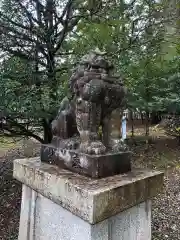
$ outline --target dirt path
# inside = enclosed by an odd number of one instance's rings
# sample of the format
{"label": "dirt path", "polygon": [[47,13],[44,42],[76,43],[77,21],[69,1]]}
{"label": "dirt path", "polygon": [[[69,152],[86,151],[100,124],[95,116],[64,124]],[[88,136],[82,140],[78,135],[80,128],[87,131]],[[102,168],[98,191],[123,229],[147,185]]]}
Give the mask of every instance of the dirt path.
{"label": "dirt path", "polygon": [[7,156],[5,157],[1,157],[0,160],[0,239],[5,240],[13,239],[13,240],[17,239],[19,215],[19,212],[21,200],[21,184],[14,180],[12,176],[12,162]]}
{"label": "dirt path", "polygon": [[[14,148],[11,147],[9,150],[4,150],[4,149],[0,151],[0,240],[17,240],[18,234],[19,221],[21,201],[21,184],[13,178],[12,173],[13,175],[13,160],[18,158],[22,158],[25,157],[26,150],[24,146],[23,147],[19,147],[19,143],[18,146]],[[39,145],[35,144],[33,147],[33,152],[34,156],[40,155],[39,154]]]}

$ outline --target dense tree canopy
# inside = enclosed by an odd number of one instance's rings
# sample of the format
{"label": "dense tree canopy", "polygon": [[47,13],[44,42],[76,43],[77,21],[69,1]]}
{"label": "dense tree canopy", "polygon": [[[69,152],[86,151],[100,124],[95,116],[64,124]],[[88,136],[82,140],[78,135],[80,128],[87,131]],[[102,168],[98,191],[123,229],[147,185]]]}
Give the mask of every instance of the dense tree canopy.
{"label": "dense tree canopy", "polygon": [[[107,53],[114,63],[118,71],[124,78],[125,82],[129,89],[128,104],[129,109],[139,109],[148,113],[154,111],[168,111],[172,109],[179,112],[179,74],[179,53],[180,49],[179,38],[179,6],[175,0],[169,1],[163,0],[159,1],[153,0],[89,0],[85,1],[77,0],[65,0],[61,1],[51,0],[3,0],[0,9],[0,47],[1,51],[0,78],[1,92],[0,96],[1,106],[2,134],[10,135],[22,135],[31,136],[42,142],[49,142],[51,138],[51,131],[50,124],[64,95],[68,93],[67,81],[72,67],[82,55],[91,49],[98,47]],[[37,132],[39,128],[44,130],[44,138],[39,137]]]}

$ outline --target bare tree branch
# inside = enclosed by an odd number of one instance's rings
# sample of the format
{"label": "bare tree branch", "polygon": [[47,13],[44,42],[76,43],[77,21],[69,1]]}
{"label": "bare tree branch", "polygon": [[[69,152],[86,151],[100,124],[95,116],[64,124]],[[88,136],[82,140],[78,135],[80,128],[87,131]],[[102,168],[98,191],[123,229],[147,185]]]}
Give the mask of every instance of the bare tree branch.
{"label": "bare tree branch", "polygon": [[32,29],[34,27],[34,23],[38,23],[36,24],[41,25],[41,22],[40,22],[35,18],[31,12],[27,10],[27,9],[21,2],[21,0],[17,0],[20,7],[23,12],[24,12],[28,19],[31,27]]}
{"label": "bare tree branch", "polygon": [[1,122],[1,131],[4,131],[5,130],[10,137],[10,135],[13,136],[27,136],[32,137],[42,143],[44,143],[44,140],[33,132],[29,130],[20,123],[19,123],[9,116],[7,117],[6,118],[6,123]]}
{"label": "bare tree branch", "polygon": [[[37,94],[41,98],[44,94],[46,87],[49,91],[45,94],[48,94],[47,98],[51,99],[51,103],[57,104],[59,87],[59,79],[57,79],[57,71],[58,75],[63,74],[69,69],[63,64],[59,66],[57,63],[58,55],[62,58],[68,54],[72,54],[72,50],[65,52],[62,48],[62,52],[59,51],[62,47],[68,35],[77,25],[81,19],[90,17],[91,19],[93,14],[97,14],[101,7],[101,0],[99,0],[97,5],[92,7],[91,11],[87,11],[86,7],[84,7],[81,1],[78,3],[74,0],[64,0],[62,9],[58,8],[57,0],[11,0],[15,5],[11,19],[11,14],[0,9],[0,49],[4,52],[9,53],[10,56],[15,56],[30,61],[35,74],[42,73],[44,76],[35,77],[35,81],[36,90],[41,91],[42,88],[42,94]],[[42,143],[44,141],[33,132],[29,130],[25,125],[19,122],[12,116],[8,116],[7,120],[10,125],[6,125],[2,126],[6,132],[3,134],[12,135],[24,135],[33,137]],[[43,116],[38,120],[48,136],[46,140],[51,138],[51,131],[50,124],[54,111],[48,109],[46,113],[48,115],[46,123],[42,121]],[[8,104],[12,104],[7,98],[6,102],[6,106],[8,109]],[[7,78],[13,78],[17,76],[7,76]],[[41,108],[44,108],[43,103]]]}

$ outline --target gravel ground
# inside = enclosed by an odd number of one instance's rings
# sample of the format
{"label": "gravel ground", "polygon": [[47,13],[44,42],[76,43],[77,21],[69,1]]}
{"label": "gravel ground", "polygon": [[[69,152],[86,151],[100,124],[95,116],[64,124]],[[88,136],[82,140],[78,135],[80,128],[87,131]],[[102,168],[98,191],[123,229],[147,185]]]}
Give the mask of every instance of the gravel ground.
{"label": "gravel ground", "polygon": [[[155,144],[147,148],[143,146],[135,146],[133,150],[135,154],[133,164],[138,166],[145,167],[168,169],[166,172],[164,185],[165,189],[164,193],[156,197],[153,201],[152,230],[153,240],[163,240],[167,239],[174,240],[180,240],[180,149],[175,144],[175,142],[167,142],[159,144]],[[17,240],[20,209],[21,195],[21,184],[12,178],[12,163],[14,159],[24,157],[24,147],[11,150],[4,156],[0,156],[0,240]],[[39,154],[37,144],[33,153],[35,156]]]}
{"label": "gravel ground", "polygon": [[164,185],[165,189],[164,194],[162,194],[156,197],[153,202],[153,215],[152,224],[153,236],[153,240],[161,240],[168,239],[175,240],[180,239],[180,169],[176,168],[167,172],[165,179]]}
{"label": "gravel ground", "polygon": [[165,171],[164,186],[164,193],[159,195],[153,199],[152,224],[152,240],[168,240],[166,239],[175,240],[180,240],[180,146],[178,146],[176,139],[168,138],[161,137],[156,139],[154,143],[147,146],[146,144],[142,143],[132,147],[134,153],[133,164],[135,167],[139,167],[146,168],[146,167]]}

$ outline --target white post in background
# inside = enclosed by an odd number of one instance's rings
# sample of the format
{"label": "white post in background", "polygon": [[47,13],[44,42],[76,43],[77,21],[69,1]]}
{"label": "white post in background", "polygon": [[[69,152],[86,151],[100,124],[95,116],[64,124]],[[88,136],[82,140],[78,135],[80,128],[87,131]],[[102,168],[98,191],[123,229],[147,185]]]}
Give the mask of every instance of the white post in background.
{"label": "white post in background", "polygon": [[127,135],[127,132],[126,127],[127,129],[126,124],[127,126],[126,116],[127,115],[123,114],[122,121],[122,128],[121,126],[122,130],[121,128],[122,136],[122,140],[125,140]]}

